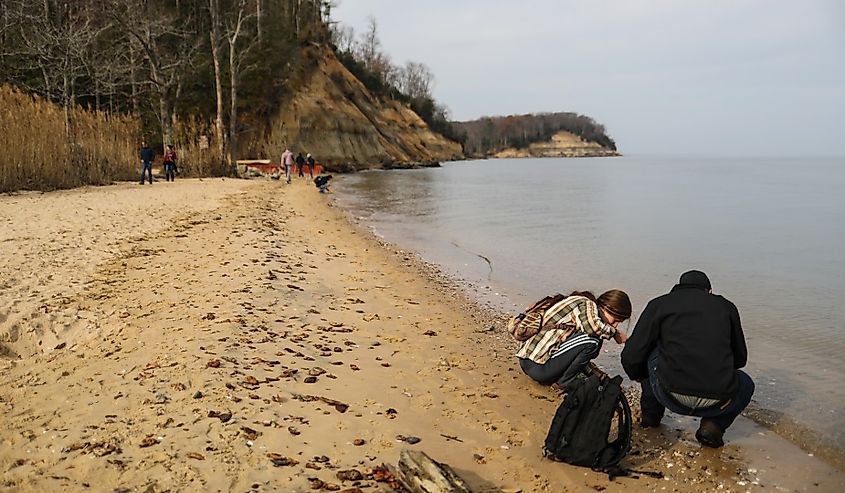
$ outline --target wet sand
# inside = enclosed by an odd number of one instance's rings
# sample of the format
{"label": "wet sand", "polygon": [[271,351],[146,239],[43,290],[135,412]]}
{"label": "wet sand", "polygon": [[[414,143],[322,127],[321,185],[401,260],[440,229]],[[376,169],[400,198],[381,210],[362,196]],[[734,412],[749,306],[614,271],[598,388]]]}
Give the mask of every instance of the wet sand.
{"label": "wet sand", "polygon": [[401,449],[414,448],[452,466],[478,491],[843,491],[845,473],[743,417],[726,433],[727,445],[719,450],[702,449],[694,440],[694,420],[672,417],[658,430],[636,431],[627,467],[664,473],[665,478],[618,478],[541,459],[540,448],[559,397],[550,389],[533,384],[516,368],[512,347],[491,314],[469,301],[462,290],[410,254],[383,244],[352,223],[303,180],[286,187],[279,182],[216,179],[90,188],[44,194],[30,193],[0,197],[0,352],[0,407],[5,418],[0,436],[0,488],[9,491],[238,491],[390,490],[369,476],[381,463],[396,464]]}

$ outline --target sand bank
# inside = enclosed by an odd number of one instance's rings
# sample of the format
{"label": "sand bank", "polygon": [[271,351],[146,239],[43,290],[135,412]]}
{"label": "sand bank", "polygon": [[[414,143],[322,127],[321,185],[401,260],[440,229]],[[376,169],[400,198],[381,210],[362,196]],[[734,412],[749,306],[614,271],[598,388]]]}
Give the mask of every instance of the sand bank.
{"label": "sand bank", "polygon": [[[693,439],[693,420],[671,418],[660,430],[635,431],[634,451],[625,464],[633,468],[662,472],[667,478],[619,478],[611,482],[606,475],[542,460],[539,449],[559,398],[552,390],[532,384],[514,365],[511,342],[454,285],[444,282],[409,254],[385,246],[349,222],[304,180],[289,186],[270,181],[186,180],[141,187],[131,184],[49,193],[0,197],[0,338],[6,358],[0,361],[0,407],[5,418],[0,436],[0,488],[13,491],[311,491],[314,486],[383,491],[385,486],[365,477],[377,464],[396,463],[401,448],[417,448],[452,466],[479,491],[842,491],[845,474],[744,418],[725,435],[729,443],[720,450],[703,450]],[[354,469],[364,474],[363,481],[341,480],[338,473]]]}

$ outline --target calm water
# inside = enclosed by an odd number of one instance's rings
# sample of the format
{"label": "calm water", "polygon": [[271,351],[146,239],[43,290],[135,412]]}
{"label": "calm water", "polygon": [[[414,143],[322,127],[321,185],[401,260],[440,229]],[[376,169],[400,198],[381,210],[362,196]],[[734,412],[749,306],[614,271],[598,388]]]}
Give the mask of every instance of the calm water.
{"label": "calm water", "polygon": [[761,406],[783,412],[845,447],[845,280],[845,159],[764,159],[621,158],[493,160],[446,163],[443,168],[397,171],[376,171],[341,177],[334,189],[339,204],[357,216],[387,240],[413,250],[452,273],[481,285],[500,307],[512,312],[547,293],[577,289],[623,289],[631,295],[636,315],[650,298],[668,292],[681,272],[694,268],[708,272],[715,291],[738,304],[749,347],[749,371],[757,382],[756,402]]}

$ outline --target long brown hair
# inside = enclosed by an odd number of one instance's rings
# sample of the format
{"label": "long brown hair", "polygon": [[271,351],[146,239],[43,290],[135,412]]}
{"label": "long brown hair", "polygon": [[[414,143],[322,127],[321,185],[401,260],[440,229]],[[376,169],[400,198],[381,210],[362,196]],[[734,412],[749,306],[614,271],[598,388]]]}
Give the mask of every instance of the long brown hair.
{"label": "long brown hair", "polygon": [[632,313],[632,305],[628,296],[624,291],[614,289],[604,292],[596,301],[597,305],[601,306],[617,319],[621,321],[629,319]]}
{"label": "long brown hair", "polygon": [[632,306],[629,297],[624,291],[613,289],[602,293],[598,298],[590,291],[574,291],[568,296],[582,296],[587,298],[596,303],[599,307],[603,308],[616,318],[617,320],[622,321],[629,319],[632,313]]}

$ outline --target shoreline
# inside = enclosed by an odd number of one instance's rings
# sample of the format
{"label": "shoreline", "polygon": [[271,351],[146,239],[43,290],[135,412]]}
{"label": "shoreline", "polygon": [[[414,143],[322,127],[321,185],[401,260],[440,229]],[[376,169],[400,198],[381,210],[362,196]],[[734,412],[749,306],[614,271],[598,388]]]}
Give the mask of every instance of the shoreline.
{"label": "shoreline", "polygon": [[[389,249],[405,249],[414,253],[426,268],[436,272],[442,283],[453,283],[463,288],[469,300],[492,312],[489,318],[499,320],[502,326],[509,316],[520,309],[505,293],[509,288],[500,284],[494,287],[479,277],[462,278],[458,268],[453,265],[448,272],[433,262],[425,259],[422,254],[411,246],[394,243],[373,225],[368,220],[367,215],[359,216],[351,210],[346,211],[336,198],[331,204],[346,213],[346,220],[363,231],[374,236]],[[845,446],[833,440],[823,431],[812,427],[813,423],[799,421],[796,417],[775,409],[765,407],[754,397],[742,416],[775,433],[811,454],[824,460],[840,470],[845,471]],[[625,376],[618,359],[618,354],[613,358],[599,357],[598,361],[624,377],[623,386],[632,384]],[[508,347],[515,353],[519,344],[506,339],[513,343]],[[385,231],[390,232],[390,223],[386,223]],[[485,260],[486,258],[473,252],[468,252]],[[392,237],[397,237],[395,228]],[[442,254],[435,246],[433,250]],[[611,351],[615,350],[611,344]]]}
{"label": "shoreline", "polygon": [[[9,491],[83,489],[85,483],[142,490],[249,490],[308,491],[316,480],[352,488],[335,473],[353,468],[365,473],[380,463],[395,464],[401,448],[415,448],[453,466],[477,491],[649,491],[670,485],[679,491],[770,489],[833,491],[845,484],[843,473],[745,419],[730,429],[723,450],[703,450],[691,437],[690,424],[673,418],[660,431],[634,429],[634,451],[625,462],[630,468],[663,471],[668,480],[620,478],[609,482],[606,475],[543,460],[538,451],[558,398],[550,389],[535,385],[516,368],[505,332],[490,326],[497,317],[434,266],[372,235],[303,181],[288,187],[272,181],[183,180],[170,187],[121,185],[34,196],[31,201],[47,211],[83,204],[77,220],[51,225],[49,214],[35,222],[15,198],[0,197],[0,220],[18,228],[0,241],[6,269],[22,268],[12,253],[47,242],[37,257],[50,272],[37,287],[47,298],[44,314],[37,307],[25,314],[29,326],[66,323],[67,329],[41,345],[53,348],[14,363],[0,359],[0,404],[9,422],[0,434],[2,483]],[[157,203],[163,215],[155,227],[134,216],[137,204]],[[6,280],[9,293],[25,301],[34,288],[21,278]],[[91,222],[112,206],[124,211],[124,218],[92,229]],[[91,252],[73,261],[78,238],[94,235],[99,241],[87,245]],[[268,453],[292,459],[298,463],[275,467]],[[383,485],[363,478],[360,485],[384,492]],[[397,436],[421,438],[417,444],[397,440]],[[165,211],[181,202],[180,213]],[[200,190],[203,198],[186,200]]]}
{"label": "shoreline", "polygon": [[[489,332],[500,335],[504,334],[504,325],[511,315],[496,306],[487,289],[478,282],[461,278],[456,274],[448,274],[437,264],[424,259],[421,254],[385,239],[368,226],[363,218],[358,218],[332,201],[331,205],[344,213],[345,220],[353,227],[373,236],[382,247],[395,253],[410,254],[414,256],[415,268],[420,269],[430,280],[444,288],[457,286],[464,298],[462,304],[479,315],[484,324],[492,326]],[[771,431],[810,454],[820,458],[841,471],[845,472],[845,449],[824,438],[823,434],[812,429],[781,412],[759,406],[753,398],[751,403],[741,416]],[[606,348],[596,360],[606,372],[611,368],[624,377],[623,388],[627,388],[627,395],[638,398],[639,392],[637,385],[625,376],[618,359],[619,348],[615,348],[609,351]],[[504,347],[515,354],[520,344],[505,336],[498,338]],[[639,402],[633,402],[629,404],[638,412]],[[612,353],[614,360],[608,361],[608,353]]]}

